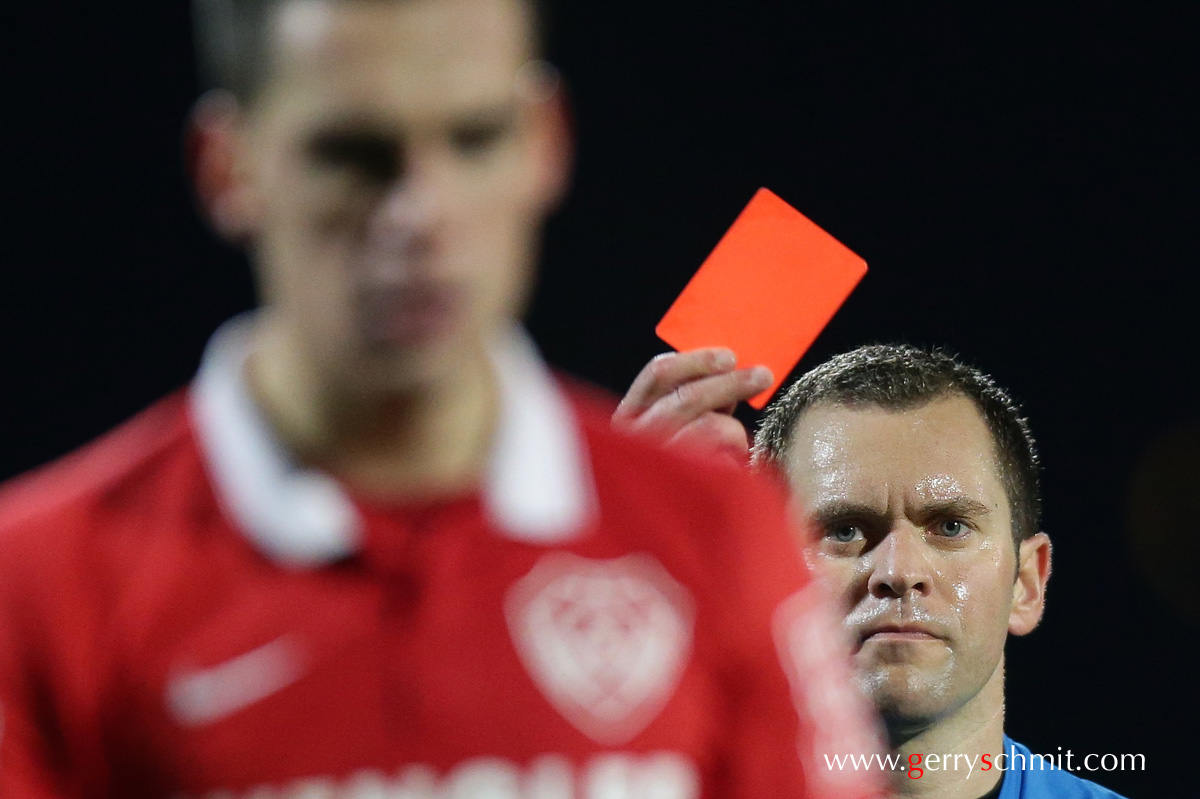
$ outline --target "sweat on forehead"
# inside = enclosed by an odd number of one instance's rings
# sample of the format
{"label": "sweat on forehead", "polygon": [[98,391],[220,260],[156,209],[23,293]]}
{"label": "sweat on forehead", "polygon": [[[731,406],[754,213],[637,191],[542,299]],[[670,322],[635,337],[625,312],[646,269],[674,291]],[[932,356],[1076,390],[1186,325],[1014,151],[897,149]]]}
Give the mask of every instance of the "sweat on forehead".
{"label": "sweat on forehead", "polygon": [[923,349],[905,344],[867,345],[836,356],[805,373],[768,407],[755,437],[752,455],[754,465],[784,470],[796,423],[806,410],[817,405],[872,406],[895,411],[908,410],[947,396],[962,395],[973,402],[991,434],[996,459],[1013,516],[1014,536],[1019,542],[1038,532],[1040,514],[1039,457],[1026,420],[1010,394],[986,374],[939,349]]}

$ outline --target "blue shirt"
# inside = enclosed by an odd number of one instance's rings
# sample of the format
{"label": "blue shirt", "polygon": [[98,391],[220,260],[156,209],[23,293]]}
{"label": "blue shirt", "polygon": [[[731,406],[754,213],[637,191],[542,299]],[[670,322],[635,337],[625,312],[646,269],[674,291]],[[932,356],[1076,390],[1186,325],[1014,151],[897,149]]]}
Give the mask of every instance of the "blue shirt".
{"label": "blue shirt", "polygon": [[[1065,764],[1047,758],[1043,761],[1032,757],[1029,749],[1005,736],[1003,753],[1005,765],[1002,788],[997,799],[1125,799],[1119,795],[1090,781],[1078,777],[1065,769]],[[1071,764],[1077,769],[1083,767],[1077,760]],[[1063,768],[1050,768],[1052,763]]]}

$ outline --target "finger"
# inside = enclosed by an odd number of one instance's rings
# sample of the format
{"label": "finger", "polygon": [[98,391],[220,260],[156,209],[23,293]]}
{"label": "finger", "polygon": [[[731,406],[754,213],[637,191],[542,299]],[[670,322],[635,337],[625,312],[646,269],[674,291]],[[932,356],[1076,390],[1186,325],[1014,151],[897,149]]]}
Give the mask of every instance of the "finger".
{"label": "finger", "polygon": [[749,436],[744,426],[736,419],[730,416],[713,413],[709,413],[689,423],[668,439],[667,443],[671,445],[680,444],[694,445],[728,455],[740,463],[745,464],[749,458]]}
{"label": "finger", "polygon": [[730,372],[736,365],[736,357],[731,350],[724,348],[706,348],[681,353],[669,352],[655,357],[639,372],[622,401],[615,415],[622,417],[636,416],[663,397],[671,393],[684,383],[717,374]]}
{"label": "finger", "polygon": [[683,427],[706,414],[722,412],[735,406],[739,402],[753,397],[771,385],[773,378],[767,367],[758,366],[703,378],[682,384],[669,394],[659,399],[631,423],[635,429],[654,430],[672,435]]}

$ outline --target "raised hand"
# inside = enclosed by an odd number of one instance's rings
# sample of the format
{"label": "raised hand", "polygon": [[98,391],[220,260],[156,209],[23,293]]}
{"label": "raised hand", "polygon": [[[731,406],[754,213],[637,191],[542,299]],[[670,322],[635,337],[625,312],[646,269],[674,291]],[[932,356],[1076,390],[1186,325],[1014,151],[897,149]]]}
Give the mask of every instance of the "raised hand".
{"label": "raised hand", "polygon": [[749,441],[746,429],[731,415],[738,402],[749,399],[770,386],[773,380],[770,370],[762,366],[738,368],[733,351],[722,348],[708,348],[679,353],[671,352],[656,356],[640,371],[612,418],[613,427],[652,435],[671,445],[683,443],[715,449],[745,464],[748,456]]}

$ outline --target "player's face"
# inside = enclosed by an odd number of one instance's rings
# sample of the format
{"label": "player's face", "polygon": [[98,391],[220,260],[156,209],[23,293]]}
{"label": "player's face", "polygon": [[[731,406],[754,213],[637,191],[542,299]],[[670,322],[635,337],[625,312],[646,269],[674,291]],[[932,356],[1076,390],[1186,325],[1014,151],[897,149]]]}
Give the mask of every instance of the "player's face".
{"label": "player's face", "polygon": [[956,395],[908,411],[894,412],[872,407],[817,406],[805,412],[796,426],[789,464],[793,492],[816,523],[820,537],[813,558],[825,577],[844,595],[857,679],[894,734],[921,728],[973,704],[982,713],[999,712],[1002,701],[1003,649],[1014,607],[1015,555],[1009,507],[995,461],[990,434],[971,400]]}
{"label": "player's face", "polygon": [[523,0],[413,0],[357,3],[326,0],[292,0],[281,5],[272,29],[273,53],[264,90],[245,113],[239,136],[239,176],[261,291],[272,318],[324,376],[403,389],[461,368],[499,324],[519,313],[530,282],[540,223],[560,193],[566,170],[558,97],[549,97],[533,63],[530,14]]}

